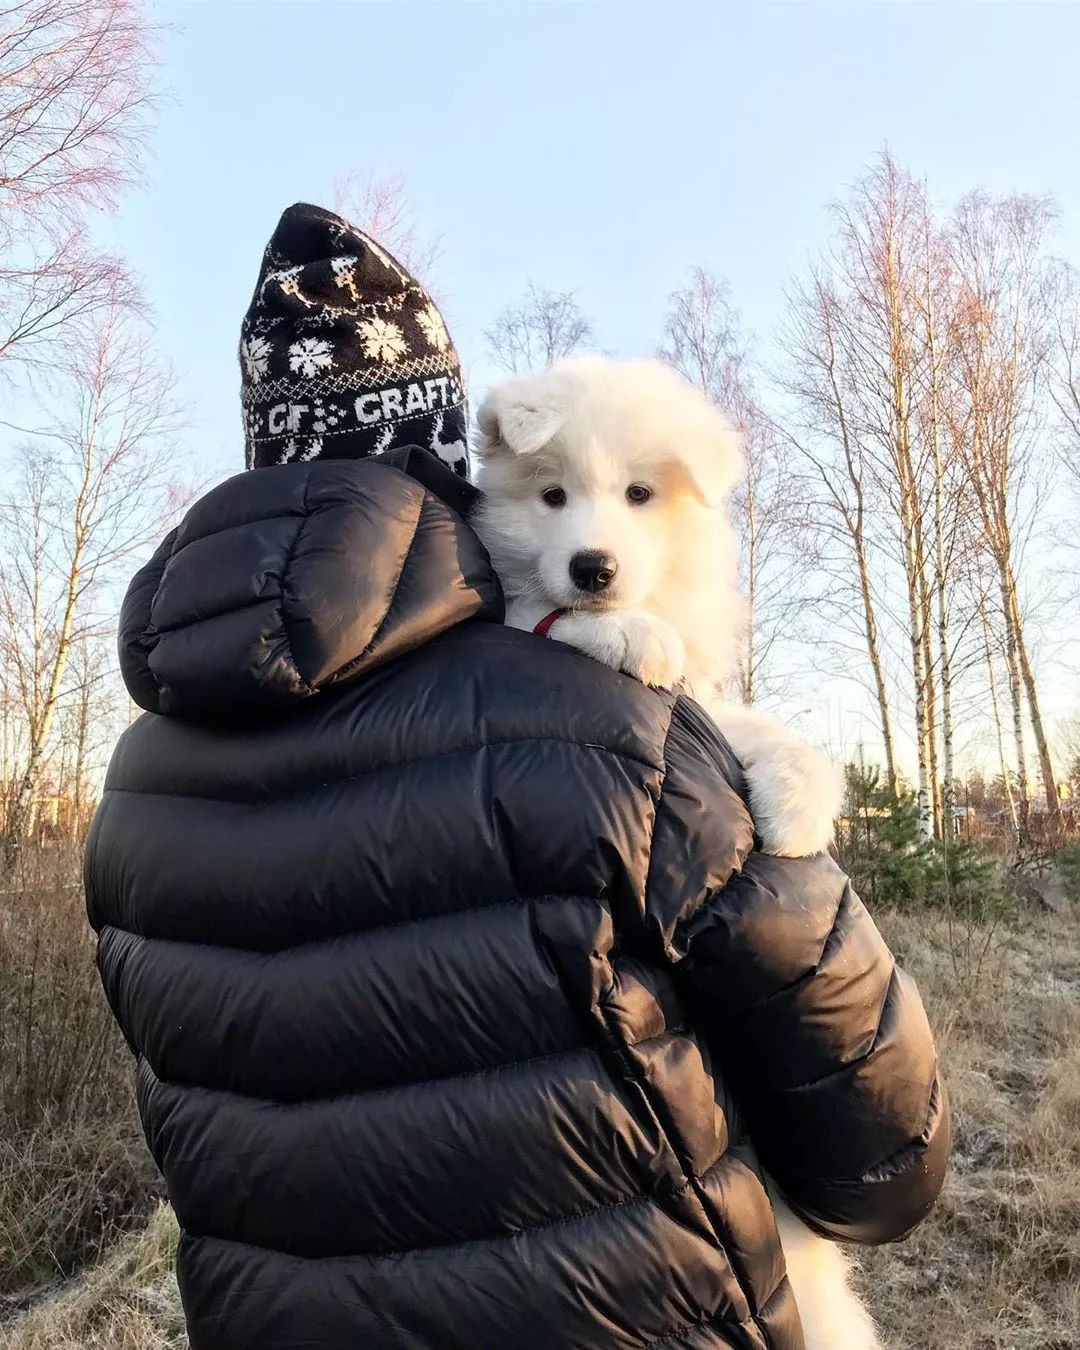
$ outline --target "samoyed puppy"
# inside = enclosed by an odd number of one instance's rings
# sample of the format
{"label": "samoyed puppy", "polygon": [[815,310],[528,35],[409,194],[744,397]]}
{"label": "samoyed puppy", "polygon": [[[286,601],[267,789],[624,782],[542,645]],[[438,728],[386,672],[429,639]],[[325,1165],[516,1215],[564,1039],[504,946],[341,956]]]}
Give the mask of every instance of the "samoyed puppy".
{"label": "samoyed puppy", "polygon": [[[727,503],[743,467],[737,436],[716,406],[660,361],[565,360],[544,373],[510,379],[493,388],[478,411],[478,483],[484,495],[472,519],[507,593],[507,624],[548,635],[654,687],[684,686],[710,712],[744,766],[751,812],[764,850],[777,855],[806,856],[827,848],[842,798],[842,780],[830,761],[771,716],[724,701],[720,686],[732,670],[745,611],[738,593],[737,551]],[[871,1320],[847,1284],[847,1260],[836,1246],[813,1233],[777,1200],[777,1223],[809,1350],[877,1350],[880,1344]]]}
{"label": "samoyed puppy", "polygon": [[723,701],[720,685],[732,671],[745,611],[738,592],[737,551],[727,505],[742,466],[738,439],[716,405],[657,360],[618,362],[591,356],[563,361],[541,375],[512,378],[494,388],[479,409],[478,482],[484,496],[473,518],[507,595],[507,624],[540,631],[656,687],[684,685],[715,719],[744,766],[753,819],[766,852],[803,857],[827,848],[842,797],[842,778],[828,759],[766,714]]}

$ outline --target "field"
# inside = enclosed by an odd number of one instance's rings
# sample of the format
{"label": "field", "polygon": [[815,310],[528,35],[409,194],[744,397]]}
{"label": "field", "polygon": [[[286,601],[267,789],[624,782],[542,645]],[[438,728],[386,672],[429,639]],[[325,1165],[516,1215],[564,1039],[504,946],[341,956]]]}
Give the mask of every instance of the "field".
{"label": "field", "polygon": [[1080,1344],[1080,921],[1074,911],[1065,917],[1030,916],[1007,929],[966,928],[893,913],[878,917],[891,945],[918,981],[938,1037],[954,1118],[954,1148],[951,1172],[932,1217],[903,1244],[862,1254],[861,1284],[893,1350],[1075,1350]]}
{"label": "field", "polygon": [[[1023,910],[992,922],[951,922],[937,911],[916,907],[877,916],[892,946],[919,982],[938,1036],[954,1113],[955,1153],[946,1189],[934,1214],[907,1243],[862,1254],[859,1280],[893,1350],[1073,1350],[1080,1345],[1080,914]],[[0,1350],[182,1350],[185,1344],[172,1271],[177,1229],[146,1159],[133,1115],[127,1051],[103,1015],[69,858],[43,859],[0,923],[3,987],[0,1027],[6,1124],[0,1159]]]}

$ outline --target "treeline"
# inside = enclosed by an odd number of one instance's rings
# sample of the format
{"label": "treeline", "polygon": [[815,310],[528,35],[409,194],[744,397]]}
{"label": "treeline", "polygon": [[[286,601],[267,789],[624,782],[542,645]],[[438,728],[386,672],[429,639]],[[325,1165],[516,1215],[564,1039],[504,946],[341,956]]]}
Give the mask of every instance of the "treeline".
{"label": "treeline", "polygon": [[4,862],[12,866],[27,835],[63,828],[77,835],[89,814],[101,753],[123,712],[112,678],[115,597],[111,588],[137,550],[162,528],[178,498],[171,458],[175,425],[169,369],[153,352],[138,287],[123,263],[94,244],[88,225],[94,213],[115,206],[138,179],[154,102],[155,31],[131,0],[27,0],[6,6],[0,18],[0,443],[0,831]]}
{"label": "treeline", "polygon": [[[1046,711],[1047,664],[1077,626],[1078,553],[1050,531],[1080,505],[1080,287],[1074,267],[1054,255],[1054,204],[1044,197],[972,193],[943,211],[920,180],[886,154],[876,158],[832,211],[829,238],[817,261],[786,287],[780,331],[768,335],[768,363],[750,348],[727,284],[705,266],[692,267],[658,328],[655,350],[727,410],[742,432],[747,472],[733,503],[748,611],[731,694],[751,704],[784,694],[794,667],[812,669],[812,702],[839,676],[865,689],[885,788],[897,798],[913,789],[920,838],[951,839],[962,809],[986,811],[964,787],[973,768],[1001,786],[994,805],[1017,842],[1038,822],[1060,830],[1073,816],[1080,776],[1080,737]],[[118,583],[186,498],[178,479],[172,378],[148,337],[140,293],[121,261],[95,248],[86,225],[93,212],[116,203],[137,179],[153,100],[154,32],[131,0],[29,0],[7,8],[0,23],[0,835],[9,864],[29,833],[81,827],[91,806],[104,750],[126,712],[111,656]],[[485,336],[491,360],[508,371],[539,367],[595,344],[594,326],[573,294],[535,286],[494,317]],[[439,249],[418,232],[401,180],[350,176],[338,181],[336,206],[391,247],[438,291]]]}
{"label": "treeline", "polygon": [[[701,266],[673,296],[656,351],[730,412],[743,434],[747,474],[732,509],[740,535],[748,616],[733,695],[751,703],[777,690],[798,644],[812,643],[821,686],[833,672],[860,679],[873,703],[885,790],[897,799],[905,795],[904,751],[909,745],[919,838],[949,840],[957,828],[958,808],[983,809],[965,788],[971,765],[957,762],[961,736],[988,744],[1002,812],[1016,841],[1031,831],[1033,815],[1060,830],[1080,779],[1080,750],[1067,725],[1052,727],[1043,705],[1040,657],[1079,620],[1077,556],[1047,541],[1080,501],[1080,293],[1076,270],[1053,253],[1055,208],[1048,197],[970,193],[947,212],[932,203],[924,183],[883,153],[832,210],[829,240],[815,264],[786,288],[783,321],[766,371],[751,359],[726,282]],[[532,288],[522,305],[505,311],[487,335],[491,355],[505,369],[544,362],[589,346],[593,330],[570,296]],[[1032,603],[1057,587],[1049,613]]]}

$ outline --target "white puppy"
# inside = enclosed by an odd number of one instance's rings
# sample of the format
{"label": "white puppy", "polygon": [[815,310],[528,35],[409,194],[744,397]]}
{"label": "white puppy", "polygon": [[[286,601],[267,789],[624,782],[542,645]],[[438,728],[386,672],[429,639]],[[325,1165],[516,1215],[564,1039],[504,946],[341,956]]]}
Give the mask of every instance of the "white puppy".
{"label": "white puppy", "polygon": [[[737,439],[717,407],[667,367],[652,361],[615,363],[597,357],[564,361],[542,375],[510,379],[493,390],[478,411],[481,503],[474,520],[507,594],[507,623],[543,632],[651,685],[671,688],[682,679],[713,716],[745,768],[751,813],[766,852],[801,857],[827,848],[843,790],[834,765],[770,716],[722,701],[719,685],[732,667],[744,614],[737,590],[737,559],[726,500],[742,469]],[[871,1320],[847,1285],[847,1262],[837,1247],[814,1234],[777,1202],[777,1222],[809,1350],[875,1350],[879,1345]]]}
{"label": "white puppy", "polygon": [[653,686],[670,687],[684,679],[695,697],[707,707],[744,765],[753,818],[766,852],[801,857],[827,848],[842,795],[841,777],[829,760],[768,715],[721,701],[719,684],[731,671],[745,612],[737,590],[736,544],[727,513],[727,498],[742,469],[737,439],[717,407],[662,363],[581,358],[563,362],[544,374],[508,380],[492,391],[479,410],[480,486],[485,496],[475,519],[507,594],[507,623],[530,630],[557,610],[549,635]]}

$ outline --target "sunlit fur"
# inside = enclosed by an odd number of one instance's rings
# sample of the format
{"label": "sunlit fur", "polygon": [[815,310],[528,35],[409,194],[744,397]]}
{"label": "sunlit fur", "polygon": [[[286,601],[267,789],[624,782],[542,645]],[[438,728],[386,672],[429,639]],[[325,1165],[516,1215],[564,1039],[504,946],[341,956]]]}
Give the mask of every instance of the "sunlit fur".
{"label": "sunlit fur", "polygon": [[821,1238],[801,1223],[773,1190],[773,1202],[789,1278],[803,1325],[806,1350],[882,1350],[874,1320],[848,1286],[852,1262],[838,1246]]}
{"label": "sunlit fur", "polygon": [[[658,361],[616,362],[595,357],[564,361],[543,374],[510,379],[494,388],[479,410],[479,484],[485,497],[475,519],[508,595],[507,623],[529,629],[555,608],[569,611],[553,624],[550,635],[654,686],[671,686],[684,678],[693,694],[709,708],[744,764],[755,823],[766,851],[789,856],[806,856],[828,847],[842,794],[841,776],[828,759],[766,714],[723,703],[718,687],[731,670],[745,616],[737,588],[737,552],[728,514],[728,497],[742,470],[738,441],[725,418],[707,398]],[[575,553],[589,549],[610,554],[619,565],[613,584],[597,596],[583,594],[572,583],[568,564]],[[651,489],[650,500],[637,506],[626,497],[633,484]],[[565,505],[550,506],[542,494],[555,486],[565,491]]]}
{"label": "sunlit fur", "polygon": [[[737,440],[726,421],[705,398],[657,361],[615,363],[595,357],[565,361],[543,375],[511,379],[495,388],[479,409],[480,484],[484,497],[477,524],[511,600],[541,616],[554,608],[646,611],[672,625],[686,646],[686,679],[703,693],[730,670],[744,611],[736,587],[736,548],[724,504],[742,468]],[[568,563],[574,553],[592,549],[615,556],[619,569],[612,587],[596,599],[580,594],[571,583]],[[633,483],[650,487],[654,495],[642,506],[627,501],[626,491]],[[543,501],[544,490],[555,485],[566,490],[566,505],[553,508]]]}
{"label": "sunlit fur", "polygon": [[[743,763],[755,825],[765,850],[797,857],[826,848],[841,795],[840,774],[820,752],[798,740],[774,718],[722,702],[718,686],[731,669],[744,616],[737,589],[737,556],[727,499],[741,472],[739,445],[727,421],[706,398],[657,361],[617,362],[587,357],[561,363],[545,374],[511,379],[494,388],[478,411],[481,505],[473,519],[508,594],[507,623],[529,630],[553,610],[565,610],[549,634],[652,685],[671,686],[683,677],[717,721]],[[880,1345],[871,1320],[847,1285],[847,1262],[838,1248],[808,1230],[778,1200],[777,1216],[789,1274],[804,1323],[807,1350],[875,1350]],[[596,596],[582,594],[570,580],[569,560],[580,551],[603,551],[618,562],[613,584]],[[626,496],[632,484],[651,488],[649,501],[636,506]],[[549,506],[542,495],[553,487],[565,491],[565,504]]]}

